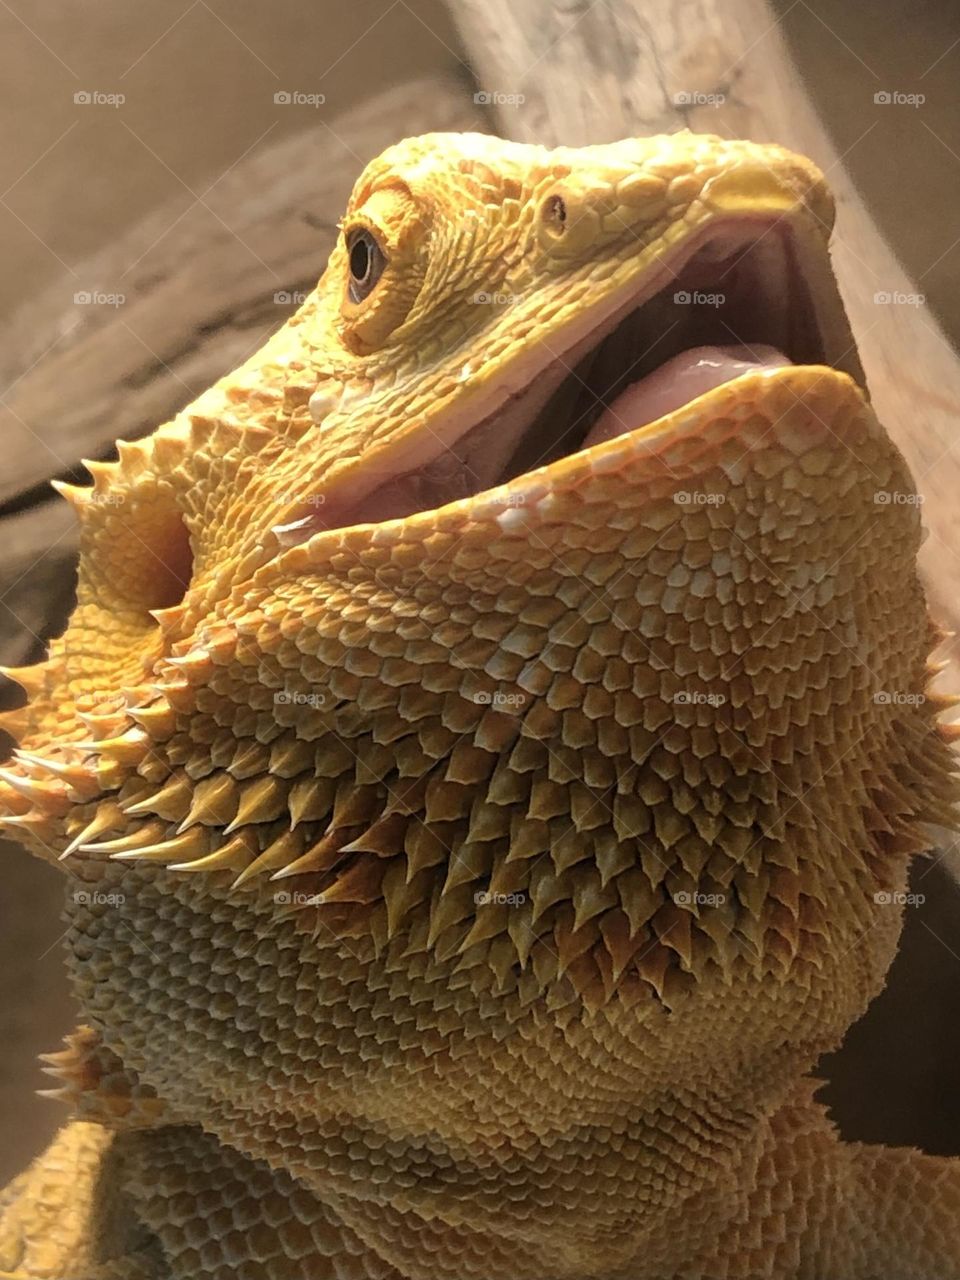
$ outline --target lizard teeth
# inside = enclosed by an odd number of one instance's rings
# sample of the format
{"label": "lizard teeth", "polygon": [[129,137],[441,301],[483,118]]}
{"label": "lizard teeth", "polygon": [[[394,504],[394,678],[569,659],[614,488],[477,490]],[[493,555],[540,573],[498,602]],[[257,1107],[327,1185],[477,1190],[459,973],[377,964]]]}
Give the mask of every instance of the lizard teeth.
{"label": "lizard teeth", "polygon": [[314,516],[306,516],[289,523],[273,526],[271,531],[281,545],[285,547],[291,547],[299,544],[319,529]]}
{"label": "lizard teeth", "polygon": [[320,384],[310,397],[308,401],[308,409],[313,420],[317,425],[321,425],[324,421],[340,404],[343,393],[343,384],[332,380],[326,380]]}

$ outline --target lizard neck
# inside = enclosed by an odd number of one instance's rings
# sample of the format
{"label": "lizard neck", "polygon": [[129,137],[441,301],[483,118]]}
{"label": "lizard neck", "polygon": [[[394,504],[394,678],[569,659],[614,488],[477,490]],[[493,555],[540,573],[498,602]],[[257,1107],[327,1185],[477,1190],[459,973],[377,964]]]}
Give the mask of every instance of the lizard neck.
{"label": "lizard neck", "polygon": [[[861,980],[852,974],[804,975],[803,997],[787,1001],[759,975],[742,980],[738,1001],[743,1033],[719,1037],[714,1022],[732,1010],[705,992],[670,1009],[617,996],[595,1010],[554,990],[527,1000],[518,988],[482,999],[458,981],[455,960],[415,967],[398,951],[376,955],[368,939],[338,940],[305,928],[304,913],[279,916],[254,894],[222,901],[223,925],[190,961],[187,988],[150,1012],[128,994],[177,963],[173,950],[196,932],[199,911],[210,917],[210,886],[128,868],[114,901],[83,905],[74,928],[97,935],[97,953],[115,956],[108,972],[83,960],[89,945],[72,946],[79,1001],[106,1044],[185,1122],[200,1124],[224,1143],[293,1176],[403,1274],[423,1274],[424,1240],[456,1250],[464,1279],[612,1276],[641,1257],[665,1267],[682,1237],[692,1252],[707,1247],[744,1212],[754,1191],[771,1121],[825,1044],[809,1036],[827,987]],[[167,918],[164,934],[142,934],[147,918]],[[263,1005],[262,965],[273,973],[270,1005]],[[252,1045],[258,1071],[247,1070]]]}

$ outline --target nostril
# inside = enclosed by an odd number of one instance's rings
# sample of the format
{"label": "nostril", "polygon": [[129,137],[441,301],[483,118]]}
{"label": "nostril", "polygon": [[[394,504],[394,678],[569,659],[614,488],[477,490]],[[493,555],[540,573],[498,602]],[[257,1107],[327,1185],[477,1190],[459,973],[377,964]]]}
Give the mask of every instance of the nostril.
{"label": "nostril", "polygon": [[544,200],[541,210],[542,221],[557,234],[561,233],[566,225],[567,217],[566,203],[563,196],[558,193],[553,193]]}

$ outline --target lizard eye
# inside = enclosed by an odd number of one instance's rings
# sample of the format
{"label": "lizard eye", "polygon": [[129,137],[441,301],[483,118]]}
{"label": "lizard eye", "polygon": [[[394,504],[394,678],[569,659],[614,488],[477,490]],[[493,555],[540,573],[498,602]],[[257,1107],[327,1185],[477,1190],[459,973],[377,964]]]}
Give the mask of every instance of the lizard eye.
{"label": "lizard eye", "polygon": [[370,294],[376,285],[386,265],[386,257],[379,243],[370,230],[361,227],[355,229],[348,235],[347,242],[349,265],[349,297],[351,302],[360,303]]}
{"label": "lizard eye", "polygon": [[346,214],[337,253],[335,290],[340,294],[339,334],[348,349],[356,355],[367,355],[378,349],[407,317],[421,289],[428,263],[426,222],[422,212],[406,186],[394,183],[374,190]]}

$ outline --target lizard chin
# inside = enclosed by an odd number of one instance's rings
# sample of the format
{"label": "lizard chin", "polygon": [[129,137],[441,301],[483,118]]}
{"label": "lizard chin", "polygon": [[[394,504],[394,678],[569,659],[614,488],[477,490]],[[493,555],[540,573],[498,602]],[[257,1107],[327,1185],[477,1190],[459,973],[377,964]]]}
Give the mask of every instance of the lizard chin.
{"label": "lizard chin", "polygon": [[320,533],[404,518],[484,494],[535,471],[539,477],[554,464],[626,433],[642,430],[688,409],[702,413],[705,427],[711,419],[711,392],[740,377],[763,373],[773,377],[791,365],[821,366],[823,375],[848,374],[862,388],[863,378],[821,234],[801,220],[755,217],[717,222],[668,260],[664,258],[612,313],[576,318],[564,332],[548,334],[532,343],[510,375],[495,408],[443,435],[434,430],[420,432],[416,445],[376,474],[372,463],[362,492],[341,497],[273,529],[281,546],[297,545]]}

